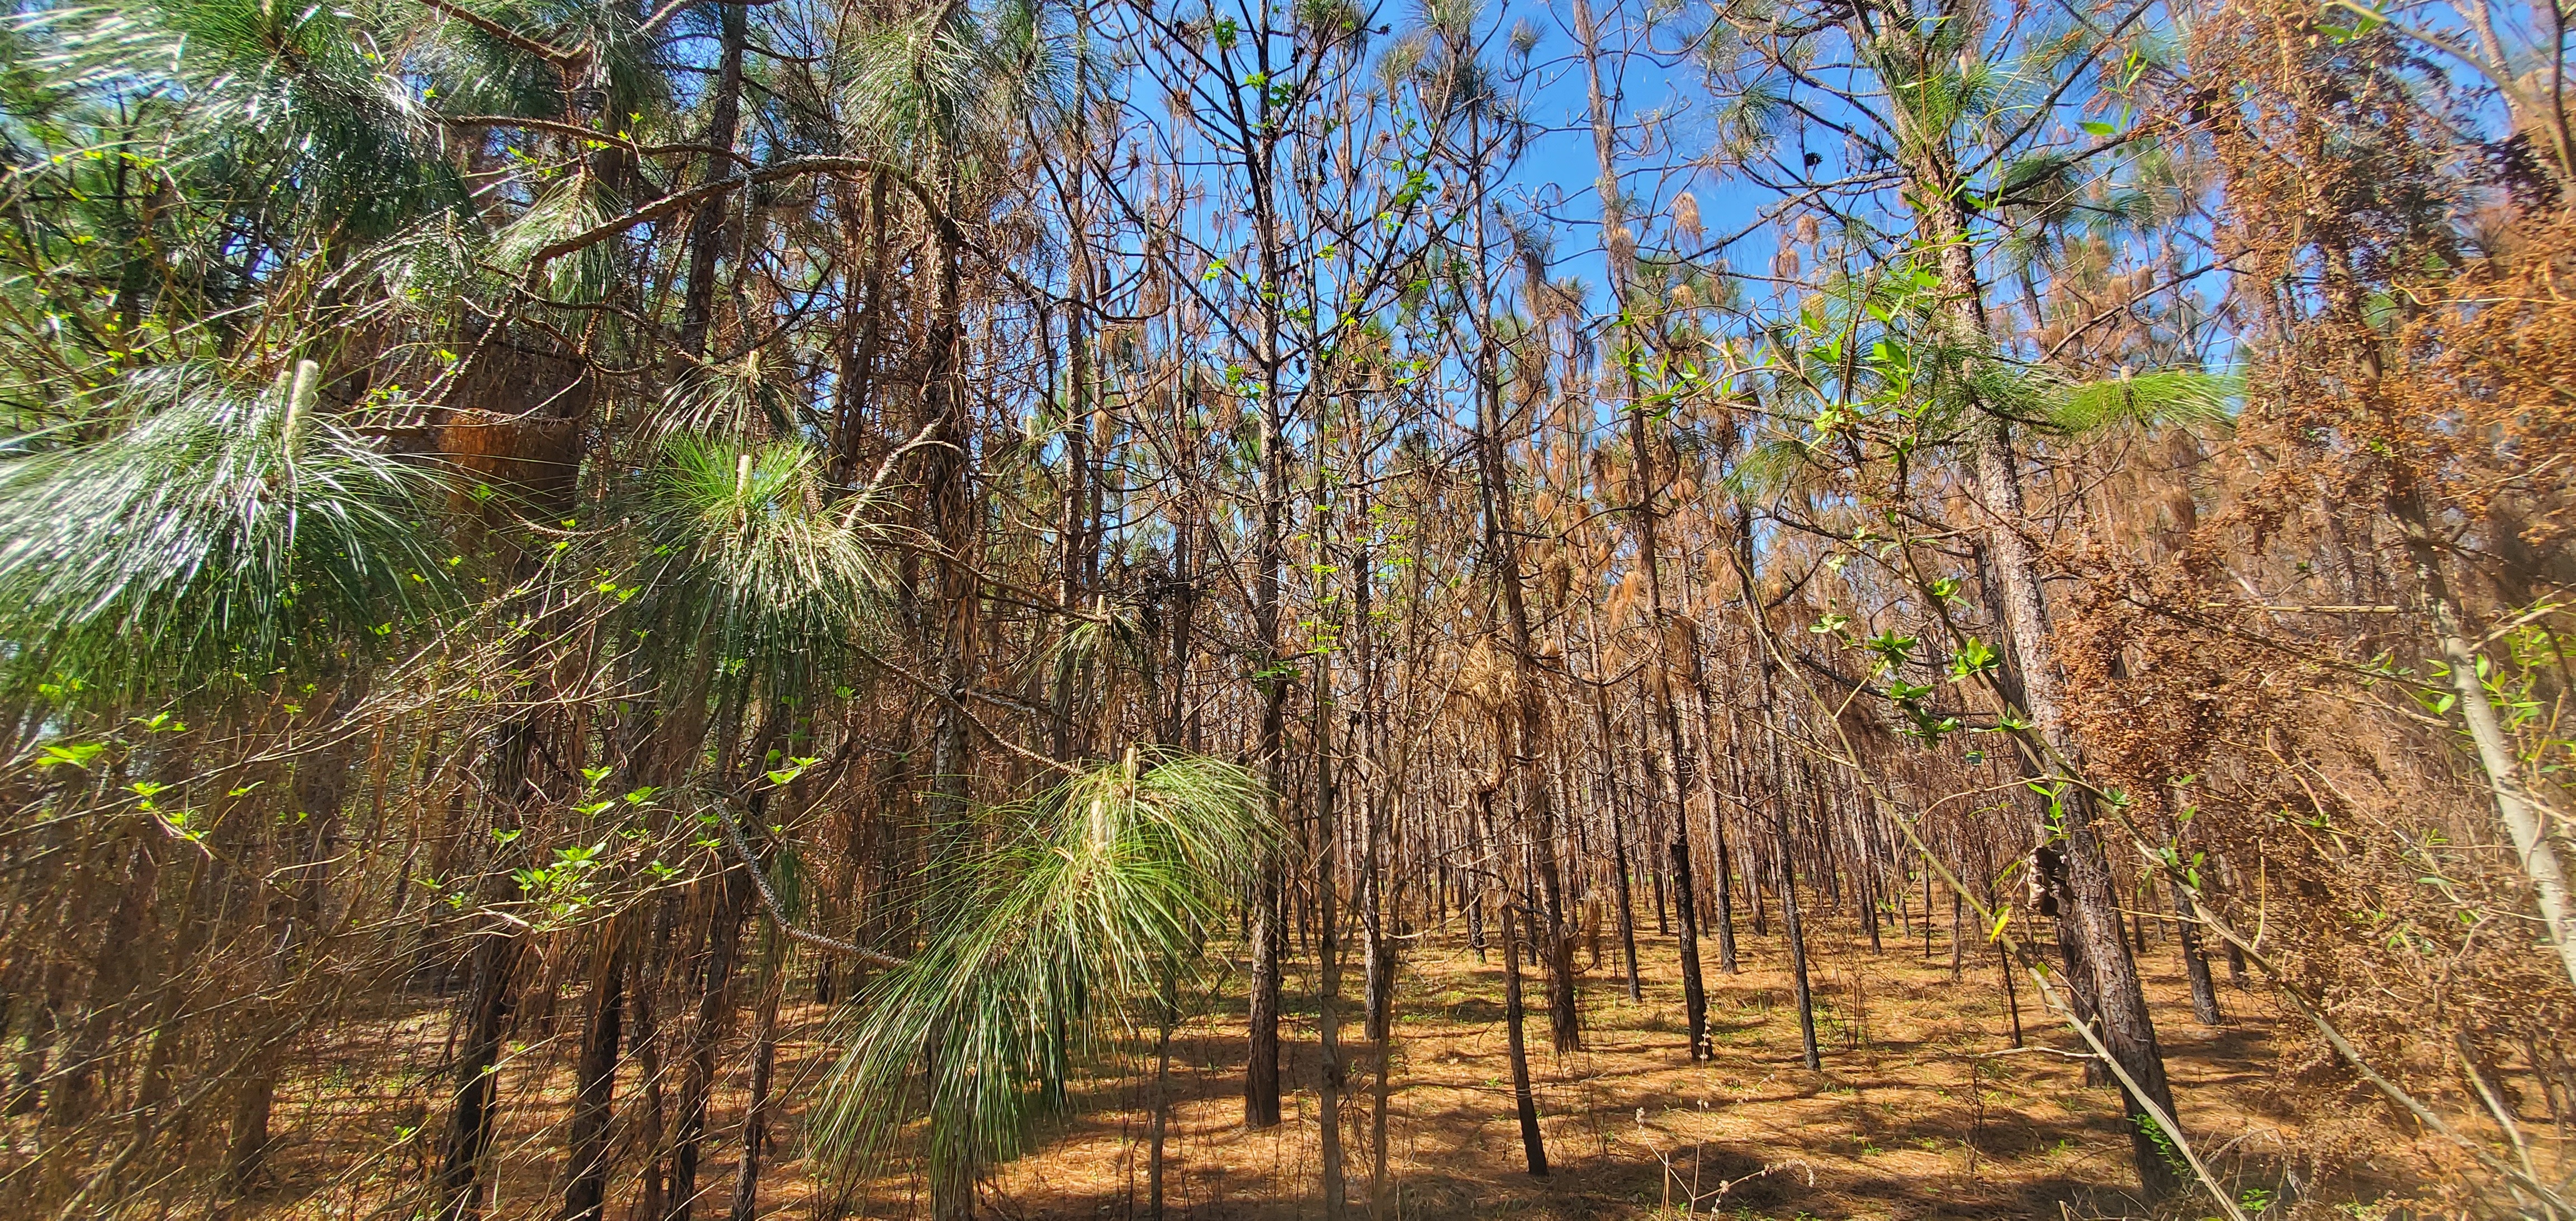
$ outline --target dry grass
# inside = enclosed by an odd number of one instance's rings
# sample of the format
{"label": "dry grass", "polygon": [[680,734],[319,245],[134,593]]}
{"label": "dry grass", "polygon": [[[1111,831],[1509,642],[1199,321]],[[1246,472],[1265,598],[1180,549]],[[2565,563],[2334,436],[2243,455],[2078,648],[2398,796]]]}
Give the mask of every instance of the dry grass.
{"label": "dry grass", "polygon": [[[1540,1050],[1533,1066],[1552,1174],[1540,1181],[1525,1173],[1510,1099],[1499,958],[1482,964],[1463,944],[1425,944],[1403,978],[1388,1123],[1390,1215],[1410,1217],[1514,1216],[1568,1218],[1696,1209],[1754,1216],[1904,1218],[2057,1215],[2061,1201],[2081,1215],[2139,1212],[2115,1097],[2084,1085],[2078,1063],[2040,1050],[2011,1053],[2010,1020],[1991,956],[1952,984],[1945,944],[1930,962],[1890,942],[1886,954],[1820,945],[1815,977],[1823,1071],[1803,1068],[1791,984],[1777,938],[1747,938],[1743,973],[1709,978],[1717,1059],[1696,1067],[1687,1060],[1675,949],[1668,940],[1643,946],[1647,1003],[1628,1004],[1612,956],[1584,979],[1585,1050],[1563,1058]],[[1255,1134],[1240,1126],[1239,1041],[1229,1024],[1200,1023],[1179,1080],[1175,1205],[1198,1217],[1320,1217],[1312,1004],[1300,1006],[1289,1079],[1303,1084],[1290,1123]],[[2193,1026],[2178,976],[2150,978],[2190,1131],[2257,1149],[2294,1134],[2271,1106],[2262,1019],[2212,1033]],[[1003,1213],[1022,1217],[1122,1216],[1142,1194],[1141,1115],[1101,1110],[1066,1125],[1040,1155],[1015,1164],[994,1188]],[[1377,1049],[1348,1044],[1352,1096],[1345,1101],[1354,1203],[1365,1204],[1368,1182],[1368,1107]],[[2023,997],[2031,1047],[2073,1044],[2071,1033],[2050,1029]],[[1532,1047],[1547,1046],[1543,1009],[1531,1015]]]}
{"label": "dry grass", "polygon": [[[2015,1053],[1994,957],[1971,954],[1965,979],[1951,981],[1946,940],[1926,959],[1920,939],[1873,954],[1846,920],[1814,946],[1823,1071],[1804,1070],[1781,940],[1744,933],[1745,971],[1709,978],[1717,1059],[1696,1067],[1686,1060],[1673,945],[1643,930],[1647,1003],[1626,1002],[1613,945],[1583,980],[1584,1051],[1562,1058],[1547,1052],[1544,1009],[1533,1012],[1530,1035],[1552,1176],[1537,1181],[1523,1171],[1509,1092],[1499,958],[1484,962],[1456,938],[1416,941],[1402,973],[1388,1125],[1390,1218],[1676,1216],[1686,1203],[1727,1216],[1921,1218],[2143,1215],[2113,1093],[2083,1084],[2080,1063],[2054,1052],[2075,1042],[2021,995],[2029,1049]],[[2214,1031],[2195,1025],[2169,937],[2142,962],[2187,1130],[2246,1186],[2275,1193],[2320,1106],[2371,1148],[2360,1173],[2298,1183],[2311,1206],[2369,1200],[2443,1170],[2432,1149],[2377,1128],[2356,1096],[2285,1087],[2274,1070],[2272,1013],[2258,996],[2220,985],[2232,1024]],[[1321,1217],[1312,975],[1291,976],[1287,1123],[1266,1132],[1240,1126],[1241,998],[1214,994],[1174,1039],[1168,1203],[1175,1218]],[[368,1071],[404,1042],[433,1057],[443,1024],[435,1011],[342,1049],[341,1063],[282,1110],[279,1182],[235,1216],[361,1216],[417,1170],[421,1087],[405,1091]],[[1150,1040],[1108,1050],[1074,1086],[1075,1106],[987,1184],[984,1210],[1008,1219],[1132,1217],[1144,1213]],[[790,1006],[778,1070],[787,1108],[760,1185],[764,1217],[891,1217],[920,1212],[917,1180],[826,1184],[803,1159],[797,1114],[828,1053],[822,1007]],[[495,1217],[548,1216],[560,1159],[573,1015],[562,1014],[551,1044],[527,1046],[507,1084]],[[1353,1217],[1364,1216],[1369,1188],[1369,1105],[1378,1049],[1346,1035],[1345,1134]],[[721,1216],[734,1184],[741,1080],[719,1095],[698,1214]],[[631,1152],[611,1193],[611,1217],[626,1216],[636,1193]],[[1344,1031],[1359,1034],[1357,970],[1347,972]],[[2205,1200],[2165,1208],[2166,1217],[2214,1214]],[[619,1083],[622,1111],[637,1097],[631,1067]]]}

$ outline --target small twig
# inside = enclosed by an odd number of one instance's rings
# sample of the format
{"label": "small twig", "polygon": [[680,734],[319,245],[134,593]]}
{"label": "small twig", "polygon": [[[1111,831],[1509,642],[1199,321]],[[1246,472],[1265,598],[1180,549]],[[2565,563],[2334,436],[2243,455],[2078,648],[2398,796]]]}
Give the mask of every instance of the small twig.
{"label": "small twig", "polygon": [[863,960],[873,965],[888,968],[899,968],[909,965],[906,960],[800,927],[792,921],[738,827],[728,802],[719,800],[714,803],[724,838],[749,872],[765,911],[779,930],[792,939]]}
{"label": "small twig", "polygon": [[2046,1054],[2079,1061],[2093,1061],[2101,1058],[2093,1052],[2078,1052],[2041,1045],[2027,1045],[2025,1046],[1977,1053],[1967,1058],[1976,1059],[1990,1059],[2023,1054]]}
{"label": "small twig", "polygon": [[861,503],[877,494],[901,457],[910,450],[927,446],[937,446],[956,450],[955,444],[933,439],[932,434],[945,421],[935,418],[928,422],[908,441],[887,454],[870,480],[854,499],[854,504]]}
{"label": "small twig", "polygon": [[424,5],[451,18],[461,21],[509,45],[546,60],[560,67],[577,63],[589,55],[587,48],[571,49],[557,47],[533,37],[451,0],[420,0]]}

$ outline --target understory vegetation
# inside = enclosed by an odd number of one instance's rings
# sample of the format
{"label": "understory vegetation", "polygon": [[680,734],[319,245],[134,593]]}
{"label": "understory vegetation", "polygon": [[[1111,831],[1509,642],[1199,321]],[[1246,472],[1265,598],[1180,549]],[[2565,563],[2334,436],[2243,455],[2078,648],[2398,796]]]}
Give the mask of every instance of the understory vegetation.
{"label": "understory vegetation", "polygon": [[940,0],[32,0],[0,29],[0,1215],[35,1217],[637,1218],[1350,1215],[2576,1217],[2576,899],[2570,899],[2576,531],[2576,155],[2563,7],[2468,0],[1565,0]]}

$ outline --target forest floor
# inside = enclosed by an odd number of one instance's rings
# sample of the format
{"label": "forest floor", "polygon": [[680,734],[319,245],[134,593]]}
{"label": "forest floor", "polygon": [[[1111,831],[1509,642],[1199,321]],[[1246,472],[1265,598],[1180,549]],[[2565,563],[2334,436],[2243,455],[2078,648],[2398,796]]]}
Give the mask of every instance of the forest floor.
{"label": "forest floor", "polygon": [[[1996,957],[1971,953],[1953,983],[1945,937],[1930,957],[1891,938],[1876,955],[1848,920],[1815,944],[1811,962],[1822,1070],[1804,1068],[1791,976],[1780,937],[1743,936],[1741,972],[1718,972],[1713,942],[1705,942],[1714,1061],[1689,1062],[1674,942],[1640,933],[1645,1003],[1627,1002],[1614,936],[1582,983],[1583,1051],[1561,1056],[1549,1050],[1542,975],[1524,971],[1533,1076],[1551,1173],[1544,1181],[1527,1175],[1510,1091],[1501,960],[1459,944],[1417,943],[1401,977],[1387,1130],[1391,1217],[1564,1219],[1695,1211],[1748,1219],[2144,1216],[2116,1095],[2084,1084],[2074,1034],[2044,1014],[2022,979],[2018,998],[2025,1048],[2017,1052]],[[1263,1133],[1241,1127],[1239,1004],[1175,1039],[1176,1112],[1167,1203],[1182,1217],[1301,1221],[1321,1215],[1313,1005],[1293,1003],[1287,1123]],[[2187,1133],[2269,1185],[2266,1160],[2298,1136],[2272,1067],[2270,1004],[2220,983],[2231,1024],[2213,1031],[2191,1021],[2187,986],[2169,941],[2142,963]],[[1144,1198],[1144,1112],[1123,1095],[1073,1120],[998,1178],[990,1200],[1007,1217],[1126,1217]],[[1359,1037],[1358,972],[1347,971],[1343,1047],[1349,1071],[1344,1138],[1354,1218],[1368,1197],[1374,1046]]]}
{"label": "forest floor", "polygon": [[[2072,1032],[2047,1017],[2023,981],[2018,1000],[2026,1047],[2018,1052],[1993,950],[1973,943],[1963,978],[1952,980],[1946,935],[1929,954],[1891,934],[1878,953],[1848,920],[1815,934],[1811,958],[1823,1069],[1805,1070],[1782,939],[1744,931],[1742,972],[1708,971],[1715,1060],[1688,1061],[1674,943],[1640,929],[1646,1002],[1628,1002],[1613,935],[1596,967],[1579,945],[1584,1050],[1563,1057],[1550,1051],[1540,972],[1526,972],[1533,1076],[1552,1175],[1541,1181],[1525,1173],[1509,1083],[1499,951],[1480,957],[1458,937],[1415,940],[1402,966],[1388,1120],[1389,1218],[1565,1218],[1681,1213],[1776,1219],[2144,1216],[2115,1094],[2083,1083]],[[2205,1156],[2278,1199],[2287,1150],[2331,1141],[2366,1178],[2291,1184],[2320,1201],[2367,1201],[2438,1172],[2429,1150],[2376,1124],[2363,1105],[2298,1108],[2349,1131],[2301,1133],[2275,1065],[2275,1014],[2258,994],[2219,984],[2229,1024],[2213,1030],[2194,1023],[2172,939],[2163,936],[2141,962],[2185,1127]],[[1173,1039],[1167,1205],[1176,1220],[1321,1218],[1311,962],[1294,966],[1288,983],[1286,1123],[1259,1133],[1242,1128],[1240,977],[1230,976]],[[1075,1109],[1034,1134],[1031,1149],[988,1180],[982,1211],[1005,1220],[1141,1217],[1145,1212],[1148,1054],[1074,1083]],[[384,1189],[419,1172],[385,1136],[419,1120],[345,1094],[280,1108],[279,1184],[233,1217],[363,1214]],[[794,1219],[920,1215],[919,1180],[893,1177],[838,1190],[821,1182],[803,1158],[800,1115],[829,1059],[827,1009],[789,1004],[777,1071],[786,1111],[760,1182],[760,1215]],[[559,1172],[568,1073],[533,1068],[507,1080],[494,1217],[548,1217]],[[1344,971],[1345,1144],[1353,1218],[1367,1215],[1375,1047],[1362,1037],[1359,969]],[[741,1082],[721,1087],[710,1129],[698,1216],[721,1216],[734,1184]],[[631,1171],[611,1188],[610,1218],[625,1216],[635,1193]],[[2197,1218],[2218,1212],[2206,1198],[2165,1206],[2155,1216]],[[411,1037],[439,1038],[440,1013],[424,1009]],[[337,1083],[364,1078],[365,1048],[355,1048]],[[2384,1206],[2346,1209],[2359,1218],[2389,1215]]]}

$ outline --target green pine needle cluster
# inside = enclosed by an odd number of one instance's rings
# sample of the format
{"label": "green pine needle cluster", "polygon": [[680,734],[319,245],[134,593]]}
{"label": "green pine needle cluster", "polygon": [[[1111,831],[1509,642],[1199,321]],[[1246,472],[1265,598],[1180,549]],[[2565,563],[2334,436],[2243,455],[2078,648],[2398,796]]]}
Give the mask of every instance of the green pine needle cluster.
{"label": "green pine needle cluster", "polygon": [[1174,975],[1188,968],[1228,900],[1270,861],[1277,841],[1256,780],[1241,767],[1193,756],[1142,757],[1132,752],[1125,761],[1081,771],[1037,798],[990,812],[1003,837],[999,848],[949,867],[929,901],[931,941],[908,965],[879,977],[847,1012],[837,1037],[842,1047],[813,1117],[816,1146],[843,1169],[865,1169],[893,1157],[922,1092],[912,1083],[933,1064],[925,1155],[936,1167],[1014,1155],[1027,1119],[1045,1103],[1042,1087],[1094,1031],[1149,1023]]}
{"label": "green pine needle cluster", "polygon": [[269,388],[251,391],[193,365],[166,368],[129,379],[114,412],[133,420],[93,441],[50,445],[51,438],[21,439],[22,455],[0,465],[0,637],[13,643],[9,680],[117,695],[181,695],[262,681],[280,669],[311,672],[350,652],[374,652],[449,602],[449,570],[423,526],[423,500],[437,485],[429,469],[391,457],[314,407],[316,369],[309,363]]}

